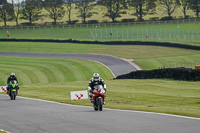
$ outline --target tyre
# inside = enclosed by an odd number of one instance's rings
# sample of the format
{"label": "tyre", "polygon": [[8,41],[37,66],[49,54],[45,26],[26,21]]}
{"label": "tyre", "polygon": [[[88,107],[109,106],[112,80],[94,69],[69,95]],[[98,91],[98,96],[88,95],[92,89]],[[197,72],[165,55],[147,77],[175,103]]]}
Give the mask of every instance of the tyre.
{"label": "tyre", "polygon": [[99,98],[98,103],[98,107],[99,111],[102,111],[103,99],[101,98]]}
{"label": "tyre", "polygon": [[16,98],[16,92],[11,91],[11,97],[10,95],[11,99],[11,100],[15,100]]}
{"label": "tyre", "polygon": [[94,104],[93,106],[95,111],[98,111],[98,107]]}

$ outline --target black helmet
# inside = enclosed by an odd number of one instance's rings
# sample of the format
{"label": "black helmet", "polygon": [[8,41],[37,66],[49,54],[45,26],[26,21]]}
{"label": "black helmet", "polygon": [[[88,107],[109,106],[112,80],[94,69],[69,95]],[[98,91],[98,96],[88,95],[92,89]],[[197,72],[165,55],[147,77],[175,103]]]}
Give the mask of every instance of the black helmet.
{"label": "black helmet", "polygon": [[14,79],[15,77],[15,73],[11,73],[10,75],[11,79]]}

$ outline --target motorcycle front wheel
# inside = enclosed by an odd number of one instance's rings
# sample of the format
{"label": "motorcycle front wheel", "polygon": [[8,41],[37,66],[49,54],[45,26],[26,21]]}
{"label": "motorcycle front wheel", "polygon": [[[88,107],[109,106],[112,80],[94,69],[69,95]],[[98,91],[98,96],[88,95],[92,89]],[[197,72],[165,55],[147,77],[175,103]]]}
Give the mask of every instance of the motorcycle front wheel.
{"label": "motorcycle front wheel", "polygon": [[102,111],[103,107],[102,109],[103,102],[103,99],[101,98],[99,98],[98,101],[98,110],[101,111]]}

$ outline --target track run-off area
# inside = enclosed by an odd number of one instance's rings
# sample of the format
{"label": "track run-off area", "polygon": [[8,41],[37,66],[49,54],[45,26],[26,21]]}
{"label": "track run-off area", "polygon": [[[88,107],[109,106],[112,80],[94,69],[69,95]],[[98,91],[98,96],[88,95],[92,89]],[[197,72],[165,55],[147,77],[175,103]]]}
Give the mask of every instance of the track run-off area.
{"label": "track run-off area", "polygon": [[[7,95],[0,95],[0,128],[11,133],[74,133],[78,132],[87,133],[123,133],[121,132],[130,133],[195,133],[199,133],[200,129],[200,118],[195,118],[175,115],[171,115],[159,113],[155,113],[138,111],[118,110],[114,109],[108,109],[104,108],[102,112],[95,112],[92,107],[72,105],[30,98],[18,97],[15,101],[11,101]],[[102,55],[80,54],[66,54],[44,53],[29,53],[7,52],[0,52],[0,56],[7,56],[30,57],[40,57],[61,58],[65,58],[84,59],[91,60],[99,62],[103,64],[110,69],[114,76],[116,76],[133,71],[137,70],[136,66],[122,59],[115,57]]]}

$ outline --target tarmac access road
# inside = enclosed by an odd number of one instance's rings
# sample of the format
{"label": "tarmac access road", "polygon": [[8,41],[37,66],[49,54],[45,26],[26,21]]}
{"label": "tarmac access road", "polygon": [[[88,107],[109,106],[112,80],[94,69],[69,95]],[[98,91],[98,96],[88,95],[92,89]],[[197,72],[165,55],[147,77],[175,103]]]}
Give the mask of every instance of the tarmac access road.
{"label": "tarmac access road", "polygon": [[181,116],[170,115],[164,114],[134,111],[120,110],[108,109],[104,108],[103,111],[94,111],[92,107],[71,105],[53,102],[41,100],[19,97],[15,100],[10,100],[8,96],[4,95],[0,95],[0,128],[11,133],[95,133],[158,133],[199,133],[200,129],[200,119]]}
{"label": "tarmac access road", "polygon": [[15,52],[0,52],[0,56],[10,56],[27,57],[42,57],[59,58],[66,58],[79,59],[83,59],[95,61],[99,62],[103,64],[108,68],[109,68],[112,73],[113,73],[114,77],[124,74],[134,71],[136,71],[138,70],[137,65],[134,64],[124,60],[124,59],[119,58],[112,56],[103,55],[87,54],[70,54],[64,53],[66,54],[50,53],[33,53]]}

